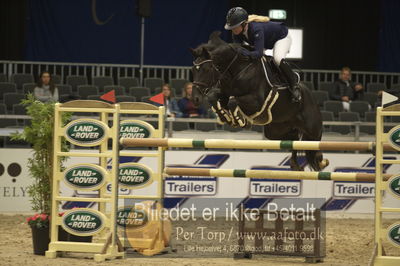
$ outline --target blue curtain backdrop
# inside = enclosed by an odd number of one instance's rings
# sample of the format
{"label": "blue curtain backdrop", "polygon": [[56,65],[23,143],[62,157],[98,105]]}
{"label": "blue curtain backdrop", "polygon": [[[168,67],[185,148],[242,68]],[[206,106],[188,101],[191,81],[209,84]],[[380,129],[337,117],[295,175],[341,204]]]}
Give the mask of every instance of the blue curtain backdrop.
{"label": "blue curtain backdrop", "polygon": [[396,72],[400,72],[400,21],[399,17],[400,7],[400,1],[396,0],[382,0],[381,5],[381,12],[379,50],[379,71]]}
{"label": "blue curtain backdrop", "polygon": [[[138,64],[140,57],[140,19],[137,15],[136,8],[136,0],[59,0],[55,1],[47,0],[29,1],[26,52],[26,60],[33,61],[47,61],[101,63]],[[152,0],[152,17],[146,18],[145,29],[145,65],[191,65],[192,57],[188,49],[208,40],[209,34],[214,30],[223,30],[225,15],[229,7],[229,1],[198,0],[194,1],[176,0]],[[225,37],[229,34],[224,32]]]}

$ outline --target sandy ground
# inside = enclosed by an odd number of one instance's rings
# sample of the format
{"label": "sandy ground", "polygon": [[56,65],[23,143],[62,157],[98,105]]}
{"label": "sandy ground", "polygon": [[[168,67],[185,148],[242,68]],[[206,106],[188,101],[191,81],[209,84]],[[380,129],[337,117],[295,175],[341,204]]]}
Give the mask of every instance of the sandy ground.
{"label": "sandy ground", "polygon": [[[89,255],[67,254],[68,257],[53,259],[47,259],[43,256],[33,255],[32,241],[30,229],[25,222],[27,216],[21,215],[0,215],[0,265],[55,265],[59,266],[68,265],[165,265],[205,265],[209,266],[214,265],[314,265],[305,263],[303,258],[279,257],[259,255],[254,256],[252,260],[235,260],[231,258],[168,258],[162,255],[148,258],[144,257],[131,258],[108,261],[103,263],[97,263],[93,261]],[[335,219],[329,218],[327,222],[326,251],[326,257],[323,263],[318,263],[318,265],[367,265],[372,253],[373,247],[373,239],[374,229],[373,220],[369,219]],[[400,255],[400,250],[392,247],[388,245],[387,253]],[[393,220],[387,223],[393,223]]]}

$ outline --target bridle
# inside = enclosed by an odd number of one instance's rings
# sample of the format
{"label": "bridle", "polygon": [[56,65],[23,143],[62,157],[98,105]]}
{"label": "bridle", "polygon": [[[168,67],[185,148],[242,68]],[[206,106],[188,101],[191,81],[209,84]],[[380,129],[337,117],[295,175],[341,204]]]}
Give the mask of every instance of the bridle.
{"label": "bridle", "polygon": [[[200,62],[199,63],[193,62],[194,67],[198,68],[199,70],[200,66],[206,63],[211,63],[211,64],[213,68],[219,75],[218,79],[214,83],[215,78],[214,76],[215,74],[214,70],[213,73],[212,78],[210,84],[198,81],[194,81],[193,84],[198,86],[201,93],[205,96],[207,96],[211,89],[215,88],[216,86],[220,85],[221,80],[223,79],[225,75],[232,65],[237,59],[240,53],[236,53],[235,57],[233,58],[225,70],[221,73],[221,72],[215,65],[212,59],[207,59]],[[204,89],[202,90],[199,88],[203,87]],[[247,68],[248,67],[244,68],[247,69]]]}

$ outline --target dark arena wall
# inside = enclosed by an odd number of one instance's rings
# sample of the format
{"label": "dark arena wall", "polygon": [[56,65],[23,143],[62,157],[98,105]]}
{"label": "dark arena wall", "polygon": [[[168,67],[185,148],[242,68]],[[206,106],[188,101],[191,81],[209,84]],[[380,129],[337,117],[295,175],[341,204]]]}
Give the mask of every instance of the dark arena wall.
{"label": "dark arena wall", "polygon": [[[152,0],[151,5],[151,16],[145,21],[145,65],[191,65],[192,59],[187,47],[194,47],[207,40],[208,35],[214,30],[222,30],[224,39],[230,40],[229,32],[223,30],[226,12],[231,6],[242,6],[252,13],[268,15],[268,10],[280,8],[287,10],[288,16],[286,23],[289,27],[298,27],[304,29],[303,59],[296,64],[305,69],[336,69],[349,64],[354,70],[365,71],[400,71],[399,33],[399,23],[396,11],[400,4],[396,1],[383,0],[379,1],[317,1],[283,0],[259,1],[253,0],[245,1],[231,0],[213,1],[209,0],[193,1],[170,1]],[[4,28],[0,52],[0,58],[14,60],[132,64],[139,64],[140,50],[140,18],[137,14],[137,1],[128,0],[114,1],[97,0],[89,1],[41,1],[15,0],[17,1],[0,1],[0,27]]]}

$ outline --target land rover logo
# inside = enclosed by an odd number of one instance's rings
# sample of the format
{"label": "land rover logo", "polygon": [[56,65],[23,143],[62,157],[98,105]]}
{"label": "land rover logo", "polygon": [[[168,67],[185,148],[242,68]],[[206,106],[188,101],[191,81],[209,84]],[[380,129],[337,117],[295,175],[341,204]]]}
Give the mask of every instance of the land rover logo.
{"label": "land rover logo", "polygon": [[96,165],[92,164],[82,164],[76,165],[71,167],[64,171],[64,180],[67,185],[74,189],[81,190],[96,190],[103,186],[105,181],[105,177],[106,173],[104,169]]}
{"label": "land rover logo", "polygon": [[137,229],[144,226],[148,223],[148,216],[145,210],[137,210],[132,206],[127,207],[121,208],[118,210],[117,215],[117,225],[123,228],[136,229]]}
{"label": "land rover logo", "polygon": [[121,122],[120,127],[120,137],[123,138],[150,138],[154,130],[154,128],[149,124],[143,121],[135,120],[126,120]]}
{"label": "land rover logo", "polygon": [[76,145],[83,146],[95,146],[100,144],[106,139],[107,135],[108,129],[107,125],[100,121],[93,119],[79,119],[69,123],[66,127],[65,131],[65,135],[68,141]]}
{"label": "land rover logo", "polygon": [[388,189],[394,196],[399,197],[400,197],[400,175],[396,175],[398,176],[393,176],[389,179],[388,184]]}
{"label": "land rover logo", "polygon": [[130,189],[132,189],[144,187],[151,184],[152,182],[152,170],[147,167],[141,164],[135,163],[123,163],[125,164],[120,164],[119,171],[119,183],[122,187]]}
{"label": "land rover logo", "polygon": [[62,227],[69,233],[78,235],[85,236],[93,235],[99,232],[104,228],[105,224],[105,216],[101,213],[97,211],[90,209],[85,208],[81,209],[74,209],[65,213],[62,220]]}
{"label": "land rover logo", "polygon": [[400,247],[400,224],[394,224],[390,226],[388,230],[388,238],[392,244],[393,244],[398,247]]}
{"label": "land rover logo", "polygon": [[395,126],[397,127],[392,128],[388,133],[389,142],[392,147],[397,150],[400,150],[400,126]]}

